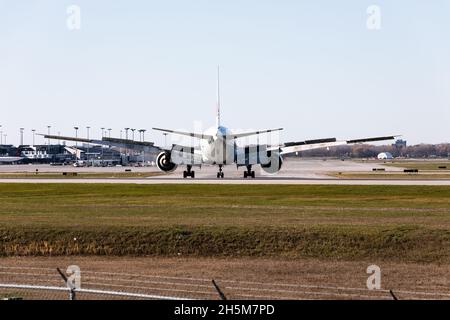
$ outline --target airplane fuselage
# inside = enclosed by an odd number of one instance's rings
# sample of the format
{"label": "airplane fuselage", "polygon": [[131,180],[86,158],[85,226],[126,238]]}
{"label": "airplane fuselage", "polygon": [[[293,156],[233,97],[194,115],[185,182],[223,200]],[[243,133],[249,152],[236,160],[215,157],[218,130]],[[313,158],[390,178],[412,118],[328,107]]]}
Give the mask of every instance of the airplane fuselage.
{"label": "airplane fuselage", "polygon": [[206,140],[201,140],[200,144],[200,148],[202,156],[202,162],[206,164],[216,164],[223,165],[230,164],[234,163],[236,150],[235,146],[235,142],[233,139],[227,140],[225,136],[232,134],[231,130],[222,126],[217,127],[219,128],[211,128],[204,133],[213,136],[213,138]]}

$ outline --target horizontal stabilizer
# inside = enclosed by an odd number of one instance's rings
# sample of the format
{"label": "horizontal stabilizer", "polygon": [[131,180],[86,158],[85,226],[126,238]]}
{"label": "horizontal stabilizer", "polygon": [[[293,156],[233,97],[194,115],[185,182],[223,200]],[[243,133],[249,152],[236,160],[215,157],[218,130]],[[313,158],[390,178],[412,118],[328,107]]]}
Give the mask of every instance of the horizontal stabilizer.
{"label": "horizontal stabilizer", "polygon": [[152,128],[153,130],[160,131],[168,133],[176,134],[181,135],[189,136],[194,137],[199,139],[212,140],[213,138],[213,136],[200,133],[196,133],[180,131],[172,130],[168,129],[156,128]]}
{"label": "horizontal stabilizer", "polygon": [[248,132],[232,134],[225,137],[228,139],[235,139],[250,136],[256,135],[264,133],[269,133],[283,130],[283,128],[275,128],[277,129],[272,129],[257,131]]}

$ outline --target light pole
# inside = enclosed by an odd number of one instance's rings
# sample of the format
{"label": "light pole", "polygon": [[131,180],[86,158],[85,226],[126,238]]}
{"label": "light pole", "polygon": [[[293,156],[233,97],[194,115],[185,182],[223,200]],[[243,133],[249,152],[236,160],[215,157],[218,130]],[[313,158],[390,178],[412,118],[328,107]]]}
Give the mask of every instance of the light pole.
{"label": "light pole", "polygon": [[146,130],[145,129],[141,129],[139,130],[140,136],[140,141],[143,142],[145,141],[144,136],[144,134]]}
{"label": "light pole", "polygon": [[[146,130],[145,129],[141,129],[139,130],[140,136],[140,141],[143,142],[145,141],[144,136]],[[144,167],[145,163],[145,152],[146,151],[142,150],[142,164]]]}
{"label": "light pole", "polygon": [[[86,159],[89,160],[89,153],[90,149],[89,151],[90,145],[88,141],[87,148],[87,150]],[[86,127],[87,131],[87,139],[89,140],[89,134],[90,126],[88,126]]]}
{"label": "light pole", "polygon": [[20,145],[23,146],[23,136],[24,128],[20,128]]}
{"label": "light pole", "polygon": [[[48,138],[48,142],[47,153],[48,158],[50,158],[50,138]],[[50,125],[47,126],[48,130],[48,135],[50,135],[50,131],[51,127]]]}
{"label": "light pole", "polygon": [[33,129],[31,130],[33,135],[32,138],[33,144],[33,148],[35,145],[35,131],[37,130]]}
{"label": "light pole", "polygon": [[6,146],[7,142],[7,134],[4,134],[4,143]]}
{"label": "light pole", "polygon": [[[75,140],[76,144],[75,146],[76,152],[76,158],[78,161],[78,142],[79,141]],[[77,140],[78,137],[78,131],[79,127],[75,126],[74,128],[75,130],[75,136]]]}
{"label": "light pole", "polygon": [[[50,125],[47,126],[48,130],[48,135],[50,135],[50,131],[51,127]],[[50,145],[50,137],[48,140],[48,145]]]}
{"label": "light pole", "polygon": [[128,139],[128,130],[130,130],[130,128],[125,128],[126,138],[127,141]]}
{"label": "light pole", "polygon": [[[104,151],[104,147],[105,146],[101,145],[101,153],[102,155],[101,154],[102,161],[102,165],[103,163]],[[104,132],[105,128],[103,127],[101,128],[102,136],[102,141],[104,137]]]}
{"label": "light pole", "polygon": [[110,128],[108,129],[107,129],[109,134],[109,138],[111,138],[111,130],[113,129]]}
{"label": "light pole", "polygon": [[136,129],[133,128],[131,129],[132,133],[132,141],[134,141],[134,134]]}

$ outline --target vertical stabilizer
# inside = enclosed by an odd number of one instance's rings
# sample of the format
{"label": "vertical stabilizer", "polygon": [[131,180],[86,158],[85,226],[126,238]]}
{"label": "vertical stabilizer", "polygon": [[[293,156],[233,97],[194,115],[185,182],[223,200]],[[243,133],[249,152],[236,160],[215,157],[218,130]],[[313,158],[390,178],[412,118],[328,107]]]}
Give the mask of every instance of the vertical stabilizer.
{"label": "vertical stabilizer", "polygon": [[216,126],[217,128],[220,127],[220,68],[221,67],[217,66],[217,93],[216,112]]}

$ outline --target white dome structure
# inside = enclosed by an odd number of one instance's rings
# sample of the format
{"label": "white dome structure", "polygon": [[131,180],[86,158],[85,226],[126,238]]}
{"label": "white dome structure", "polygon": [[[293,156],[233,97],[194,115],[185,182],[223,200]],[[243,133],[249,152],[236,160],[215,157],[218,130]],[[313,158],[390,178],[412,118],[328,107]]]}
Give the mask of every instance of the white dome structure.
{"label": "white dome structure", "polygon": [[392,154],[388,152],[383,152],[379,154],[378,154],[377,158],[380,160],[390,160],[394,158]]}

